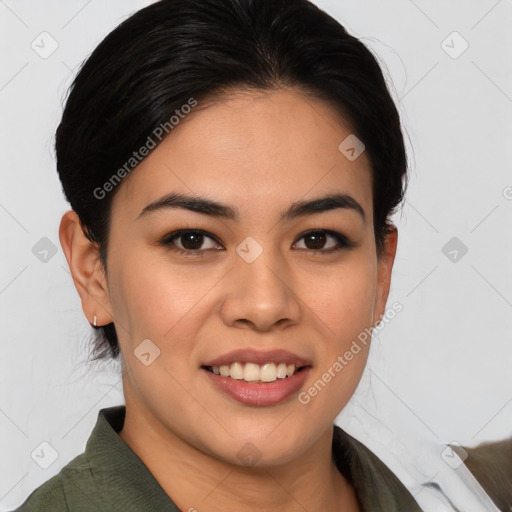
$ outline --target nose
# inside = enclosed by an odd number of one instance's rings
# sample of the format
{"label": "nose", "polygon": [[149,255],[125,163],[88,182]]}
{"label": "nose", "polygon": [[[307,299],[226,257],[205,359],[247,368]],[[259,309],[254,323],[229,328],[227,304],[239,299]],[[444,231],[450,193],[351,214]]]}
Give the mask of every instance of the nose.
{"label": "nose", "polygon": [[221,314],[224,322],[227,326],[250,329],[261,332],[282,328],[299,323],[303,313],[300,299],[298,295],[299,291],[286,262],[274,251],[266,249],[250,264],[241,257],[235,259],[235,267],[229,274],[225,297],[221,309]]}

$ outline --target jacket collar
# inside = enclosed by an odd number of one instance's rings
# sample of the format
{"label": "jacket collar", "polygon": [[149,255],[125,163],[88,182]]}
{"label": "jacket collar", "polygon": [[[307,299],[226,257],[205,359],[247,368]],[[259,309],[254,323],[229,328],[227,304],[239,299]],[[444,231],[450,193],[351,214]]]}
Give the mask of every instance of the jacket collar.
{"label": "jacket collar", "polygon": [[364,445],[339,427],[334,424],[333,447],[333,457],[340,472],[350,481],[354,488],[362,511],[367,512],[377,511],[382,512],[423,512],[412,495],[387,466],[372,452]]}
{"label": "jacket collar", "polygon": [[[115,493],[117,500],[120,495],[125,503],[130,503],[132,507],[137,504],[164,512],[180,512],[142,461],[118,435],[123,428],[126,410],[125,405],[100,409],[96,424],[88,440],[85,453],[93,470],[95,479],[102,493],[107,499],[114,499],[112,492],[108,490],[113,486],[120,491]],[[333,457],[339,470],[354,486],[362,512],[395,512],[400,509],[406,512],[422,512],[411,494],[381,460],[362,444],[335,424],[333,440]]]}
{"label": "jacket collar", "polygon": [[126,505],[126,510],[156,510],[164,512],[181,512],[171,500],[142,461],[118,435],[124,424],[126,409],[125,405],[120,405],[99,410],[96,424],[87,442],[85,453],[90,465],[96,483],[103,500],[112,505],[112,509],[120,510],[118,501],[122,500]]}

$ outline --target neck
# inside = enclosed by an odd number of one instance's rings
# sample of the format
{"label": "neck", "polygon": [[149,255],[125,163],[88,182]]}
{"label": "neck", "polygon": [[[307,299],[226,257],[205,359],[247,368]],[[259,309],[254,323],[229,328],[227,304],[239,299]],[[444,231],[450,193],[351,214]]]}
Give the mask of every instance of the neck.
{"label": "neck", "polygon": [[140,458],[166,493],[180,510],[190,511],[207,509],[211,512],[227,512],[243,510],[249,512],[257,512],[311,510],[358,512],[357,500],[353,489],[338,470],[332,458],[332,447],[333,425],[304,452],[292,461],[281,465],[261,467],[247,467],[234,465],[201,451],[158,424],[147,409],[141,410],[137,403],[131,403],[126,396],[126,417],[120,437]]}

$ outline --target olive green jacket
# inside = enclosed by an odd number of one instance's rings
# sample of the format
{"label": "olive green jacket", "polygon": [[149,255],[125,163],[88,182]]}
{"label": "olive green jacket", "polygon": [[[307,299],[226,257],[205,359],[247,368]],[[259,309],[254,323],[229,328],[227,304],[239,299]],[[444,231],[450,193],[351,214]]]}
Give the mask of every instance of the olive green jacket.
{"label": "olive green jacket", "polygon": [[[72,460],[56,475],[34,490],[22,505],[13,512],[63,512],[67,511],[78,512],[147,512],[151,511],[166,512],[181,512],[167,495],[142,461],[117,434],[122,430],[126,410],[124,405],[99,410],[96,424],[87,442],[85,451]],[[354,486],[362,512],[422,512],[412,495],[380,459],[361,443],[335,425],[333,441],[333,456],[339,470]]]}

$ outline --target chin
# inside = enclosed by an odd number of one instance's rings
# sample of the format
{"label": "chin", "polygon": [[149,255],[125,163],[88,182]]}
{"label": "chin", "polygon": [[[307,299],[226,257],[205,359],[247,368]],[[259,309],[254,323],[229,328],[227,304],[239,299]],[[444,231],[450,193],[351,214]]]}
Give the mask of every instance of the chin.
{"label": "chin", "polygon": [[[213,441],[213,449],[210,453],[217,458],[238,466],[257,467],[273,467],[288,463],[292,461],[310,446],[312,442],[304,433],[302,428],[297,432],[284,429],[279,431],[279,421],[274,421],[272,428],[261,429],[255,432],[254,425],[251,432],[236,433],[232,431],[233,437],[227,436],[221,446],[218,439]],[[298,428],[299,423],[295,423],[293,427]]]}

